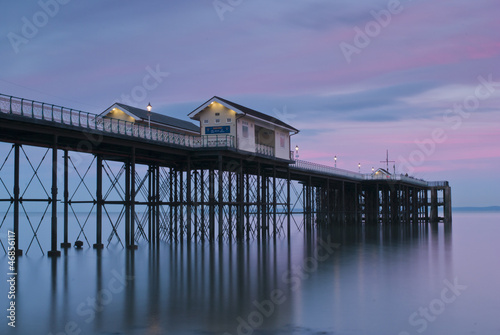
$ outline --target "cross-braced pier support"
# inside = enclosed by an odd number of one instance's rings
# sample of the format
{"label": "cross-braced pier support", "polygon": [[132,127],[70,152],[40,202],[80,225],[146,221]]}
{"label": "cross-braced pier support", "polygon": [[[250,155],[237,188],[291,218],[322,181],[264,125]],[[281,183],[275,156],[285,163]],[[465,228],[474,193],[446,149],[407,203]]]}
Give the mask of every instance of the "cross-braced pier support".
{"label": "cross-braced pier support", "polygon": [[[49,255],[58,256],[57,201],[63,201],[63,230],[61,248],[69,248],[73,243],[81,245],[81,237],[90,245],[99,250],[114,241],[129,249],[136,249],[138,244],[144,241],[152,245],[158,245],[160,241],[205,240],[211,241],[261,239],[290,233],[292,216],[300,214],[306,232],[316,225],[320,226],[359,224],[409,224],[451,218],[451,193],[448,184],[423,187],[392,181],[358,181],[293,170],[284,162],[278,164],[261,159],[251,160],[240,157],[230,157],[223,153],[156,158],[132,147],[124,155],[97,151],[87,157],[93,157],[90,163],[76,163],[72,157],[79,154],[59,145],[60,138],[55,136],[38,166],[29,160],[29,155],[20,144],[15,143],[10,151],[14,174],[9,201],[12,205],[13,229],[18,240],[16,244],[18,254],[22,253],[20,234],[25,233],[20,227],[20,214],[27,202],[45,202],[51,211],[50,225],[31,225],[33,235],[27,251],[35,241],[43,252],[38,233],[44,227],[50,231]],[[47,153],[51,153],[51,192],[46,192],[48,199],[28,199],[21,187],[21,160],[24,156],[33,172],[32,181],[39,181],[45,191],[45,180],[38,176]],[[62,151],[62,178],[58,178],[58,153]],[[57,199],[59,183],[64,190],[62,199]],[[105,246],[103,235],[110,233]],[[96,236],[92,244],[87,237]],[[78,236],[72,236],[76,225]],[[85,207],[86,215],[78,205]],[[440,215],[439,206],[444,208]],[[114,216],[109,213],[120,213]]]}

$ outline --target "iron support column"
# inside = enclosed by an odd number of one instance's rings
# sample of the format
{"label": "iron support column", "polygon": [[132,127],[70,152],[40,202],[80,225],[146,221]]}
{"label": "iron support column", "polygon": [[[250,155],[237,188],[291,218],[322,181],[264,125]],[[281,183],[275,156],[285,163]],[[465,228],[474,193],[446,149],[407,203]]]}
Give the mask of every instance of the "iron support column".
{"label": "iron support column", "polygon": [[306,183],[306,206],[305,204],[306,212],[306,218],[307,228],[310,229],[311,227],[311,202],[311,186],[310,181],[311,183],[311,178],[312,177],[308,176],[308,180]]}
{"label": "iron support column", "polygon": [[244,220],[244,186],[245,188],[244,182],[243,167],[243,163],[240,159],[238,171],[237,192],[238,211],[237,226],[237,240],[243,240],[244,234],[244,228],[243,224]]}
{"label": "iron support column", "polygon": [[180,233],[181,239],[185,238],[184,237],[185,227],[185,220],[184,209],[185,205],[184,190],[185,192],[184,183],[184,174],[182,169],[180,169],[179,171],[178,169],[179,179],[179,190],[178,188],[179,196],[179,212],[180,228],[181,226]]}
{"label": "iron support column", "polygon": [[424,202],[425,220],[428,221],[429,219],[429,205],[428,194],[429,190],[428,189],[424,189]]}
{"label": "iron support column", "polygon": [[156,218],[155,216],[156,240],[157,245],[159,245],[160,239],[160,203],[161,199],[160,194],[160,174],[161,170],[159,165],[157,163],[155,170],[156,177],[155,180],[156,184],[155,191],[156,189],[155,195],[155,199],[156,203],[155,210]]}
{"label": "iron support column", "polygon": [[20,145],[16,143],[14,146],[14,195],[14,228],[15,242],[16,256],[22,255],[23,251],[19,247],[19,216],[20,194]]}
{"label": "iron support column", "polygon": [[94,249],[103,249],[102,238],[102,209],[103,205],[102,188],[102,169],[103,171],[102,156],[97,154],[97,173],[96,177],[97,177],[96,183],[97,187],[96,193],[97,199],[96,222],[96,242],[93,246]]}
{"label": "iron support column", "polygon": [[205,184],[204,169],[200,169],[200,197],[199,195],[200,202],[200,233],[202,241],[204,241],[205,237],[205,227],[206,229],[205,220]]}
{"label": "iron support column", "polygon": [[178,238],[178,235],[179,225],[182,229],[182,225],[180,225],[180,221],[178,216],[179,202],[179,192],[178,183],[179,179],[178,176],[179,174],[177,169],[175,169],[174,172],[174,195],[173,193],[174,199],[174,237],[177,242]]}
{"label": "iron support column", "polygon": [[64,194],[63,193],[64,199],[64,234],[63,243],[61,243],[61,248],[70,248],[71,244],[68,240],[68,234],[69,212],[69,184],[68,186],[69,180],[68,166],[69,156],[67,148],[64,152]]}
{"label": "iron support column", "polygon": [[267,181],[264,170],[263,172],[262,170],[261,192],[262,190],[261,199],[261,209],[262,219],[261,223],[262,231],[262,235],[264,238],[267,228],[267,214],[266,205],[268,200],[267,197]]}
{"label": "iron support column", "polygon": [[[227,219],[228,227],[228,233],[230,237],[232,233],[232,228],[233,218],[232,214],[233,206],[232,207],[233,199],[233,194],[232,190],[233,186],[233,175],[232,168],[229,168],[228,175],[227,189],[228,191],[228,221]],[[238,179],[239,177],[237,175],[237,179],[236,183],[237,187],[238,188]],[[238,197],[238,193],[236,193],[236,198]],[[238,212],[237,215],[238,217]]]}
{"label": "iron support column", "polygon": [[346,182],[342,181],[342,191],[341,195],[342,199],[342,211],[340,223],[345,224],[346,222],[346,216],[345,199],[345,183]]}
{"label": "iron support column", "polygon": [[223,166],[222,157],[219,153],[218,160],[218,213],[218,233],[219,239],[221,242],[223,235]]}
{"label": "iron support column", "polygon": [[210,224],[209,231],[209,237],[210,241],[214,241],[215,235],[215,180],[215,175],[214,170],[211,166],[209,172],[209,226]]}
{"label": "iron support column", "polygon": [[191,180],[192,176],[191,171],[191,162],[189,156],[187,159],[187,174],[186,172],[187,184],[186,186],[187,190],[186,196],[187,210],[187,239],[191,241],[192,229],[192,202],[191,191],[192,187]]}
{"label": "iron support column", "polygon": [[260,193],[261,187],[261,178],[260,163],[257,163],[257,170],[256,177],[257,187],[255,193],[256,193],[256,197],[257,221],[256,234],[257,232],[257,238],[259,238],[261,233],[261,191]]}
{"label": "iron support column", "polygon": [[51,249],[48,253],[48,257],[57,257],[61,255],[61,252],[57,248],[57,196],[58,192],[57,183],[57,163],[58,159],[57,155],[58,149],[57,147],[58,137],[54,136],[53,146],[52,151],[52,174],[51,203],[52,207],[51,228]]}
{"label": "iron support column", "polygon": [[169,224],[170,228],[169,235],[171,242],[173,239],[174,224],[173,217],[173,186],[174,188],[173,181],[173,175],[172,168],[169,168]]}
{"label": "iron support column", "polygon": [[250,238],[251,227],[250,226],[250,176],[248,172],[245,174],[246,180],[246,224],[247,240],[251,239]]}
{"label": "iron support column", "polygon": [[277,232],[277,200],[276,181],[276,167],[277,166],[273,165],[273,236],[276,236]]}
{"label": "iron support column", "polygon": [[290,169],[288,166],[287,171],[287,235],[289,239],[290,237],[291,223],[291,183]]}
{"label": "iron support column", "polygon": [[126,160],[125,173],[125,242],[126,248],[128,248],[130,244],[130,218],[131,220],[130,213],[130,183],[131,178],[130,173],[130,160]]}
{"label": "iron support column", "polygon": [[414,224],[418,223],[418,214],[419,212],[418,199],[419,201],[418,196],[419,192],[417,188],[413,186],[412,191],[412,223],[414,223]]}
{"label": "iron support column", "polygon": [[130,223],[130,239],[127,247],[132,250],[137,249],[137,245],[135,245],[135,208],[136,190],[135,177],[136,171],[135,160],[136,162],[135,148],[133,147],[131,152],[130,171],[130,218],[131,216]]}
{"label": "iron support column", "polygon": [[198,232],[198,206],[199,202],[198,193],[198,172],[195,168],[194,173],[194,203],[192,200],[192,204],[194,207],[194,237],[195,241],[197,240]]}
{"label": "iron support column", "polygon": [[147,201],[148,213],[148,235],[149,243],[151,244],[154,239],[153,225],[154,209],[153,197],[154,191],[154,181],[153,183],[154,177],[154,169],[153,165],[150,164],[148,167],[148,197]]}
{"label": "iron support column", "polygon": [[360,198],[358,192],[358,184],[354,184],[354,207],[354,212],[355,218],[354,220],[356,224],[360,223],[360,218],[359,207],[361,207],[360,204]]}
{"label": "iron support column", "polygon": [[[326,183],[326,189],[327,187],[326,196],[326,203],[327,209],[326,207],[327,214],[327,218],[326,222],[329,227],[331,223],[331,213],[330,194],[330,180],[331,179],[327,178]],[[324,209],[324,206],[323,207]]]}
{"label": "iron support column", "polygon": [[443,203],[444,208],[443,211],[444,217],[443,219],[445,224],[450,224],[452,221],[452,216],[451,195],[451,187],[447,186],[443,189],[443,199],[444,205]]}

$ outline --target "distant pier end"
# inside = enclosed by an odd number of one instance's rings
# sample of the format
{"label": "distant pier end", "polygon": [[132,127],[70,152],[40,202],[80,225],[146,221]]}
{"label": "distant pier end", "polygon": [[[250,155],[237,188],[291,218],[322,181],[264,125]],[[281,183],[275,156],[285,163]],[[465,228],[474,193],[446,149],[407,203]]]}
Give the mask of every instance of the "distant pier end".
{"label": "distant pier end", "polygon": [[[451,223],[452,219],[451,191],[448,181],[441,181],[439,182],[429,182],[428,185],[431,194],[430,211],[430,215],[429,220],[433,223],[440,221],[444,221],[446,223]],[[442,216],[439,215],[439,208],[442,206],[443,210]]]}

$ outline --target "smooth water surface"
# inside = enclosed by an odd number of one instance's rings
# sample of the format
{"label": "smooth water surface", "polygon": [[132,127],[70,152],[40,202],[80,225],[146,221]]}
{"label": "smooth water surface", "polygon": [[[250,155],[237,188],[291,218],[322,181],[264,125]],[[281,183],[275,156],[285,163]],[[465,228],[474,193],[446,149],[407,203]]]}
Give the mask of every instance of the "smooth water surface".
{"label": "smooth water surface", "polygon": [[100,252],[87,248],[79,251],[72,248],[55,260],[34,253],[18,259],[18,274],[16,298],[16,328],[7,327],[8,288],[7,284],[8,260],[5,255],[0,257],[3,280],[0,285],[0,302],[3,312],[0,334],[291,334],[500,334],[500,245],[497,240],[500,235],[499,213],[457,213],[451,227],[425,225],[415,229],[364,227],[293,233],[290,237],[244,242],[161,244],[157,250],[142,244],[136,252],[128,252],[117,243]]}

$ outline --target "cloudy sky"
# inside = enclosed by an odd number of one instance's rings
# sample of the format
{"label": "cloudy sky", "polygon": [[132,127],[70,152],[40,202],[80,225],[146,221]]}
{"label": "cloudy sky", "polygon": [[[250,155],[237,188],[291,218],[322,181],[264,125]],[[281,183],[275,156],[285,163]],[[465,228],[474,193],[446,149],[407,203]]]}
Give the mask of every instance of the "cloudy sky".
{"label": "cloudy sky", "polygon": [[453,192],[453,203],[457,206],[477,206],[500,205],[497,189],[500,185],[500,28],[498,0],[401,0],[307,0],[275,0],[104,1],[43,0],[39,1],[8,2],[0,13],[2,42],[0,46],[0,92],[97,113],[118,101],[144,108],[150,101],[155,111],[182,118],[210,97],[217,95],[277,117],[301,130],[293,139],[292,146],[299,145],[301,159],[332,165],[334,156],[338,156],[338,167],[356,171],[360,162],[362,172],[370,172],[372,167],[381,167],[387,148],[398,173],[408,173],[429,180],[450,180]]}

